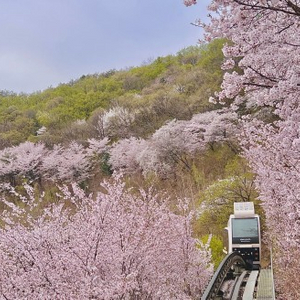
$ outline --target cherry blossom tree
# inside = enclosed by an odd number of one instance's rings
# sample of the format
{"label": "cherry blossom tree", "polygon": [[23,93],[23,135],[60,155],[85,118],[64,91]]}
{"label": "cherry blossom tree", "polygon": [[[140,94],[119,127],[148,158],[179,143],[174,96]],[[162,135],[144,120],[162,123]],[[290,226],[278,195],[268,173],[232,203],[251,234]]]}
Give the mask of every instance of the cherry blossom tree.
{"label": "cherry blossom tree", "polygon": [[145,148],[138,154],[137,159],[139,165],[142,170],[143,175],[145,175],[153,173],[157,174],[159,177],[164,178],[168,178],[173,171],[174,173],[174,168],[171,168],[175,165],[173,160],[173,164],[170,164],[170,160],[166,160],[161,154],[160,150],[155,145],[151,143],[151,140],[148,140],[148,143],[147,143]]}
{"label": "cherry blossom tree", "polygon": [[[212,267],[209,262],[210,254],[207,248],[198,244],[192,236],[190,221],[192,215],[186,211],[186,200],[180,201],[178,207],[180,214],[175,214],[170,211],[164,201],[154,194],[143,191],[132,193],[126,190],[119,177],[114,182],[101,184],[103,192],[88,196],[74,184],[71,192],[67,187],[62,189],[63,198],[61,203],[47,207],[37,216],[35,212],[43,197],[38,199],[31,186],[25,185],[27,196],[21,195],[19,201],[23,202],[23,206],[18,206],[4,199],[2,201],[7,208],[0,216],[5,224],[0,230],[0,297],[5,299],[195,299],[200,296],[212,272]],[[12,188],[11,192],[18,195]]]}
{"label": "cherry blossom tree", "polygon": [[6,183],[9,182],[12,184],[19,183],[17,179],[25,178],[31,182],[39,179],[43,179],[55,181],[70,181],[75,180],[79,181],[85,179],[89,176],[89,172],[92,165],[94,156],[103,154],[108,148],[109,138],[105,138],[103,139],[92,139],[88,140],[89,146],[85,147],[75,142],[71,142],[68,146],[56,145],[51,149],[47,149],[44,144],[40,143],[25,142],[17,146],[6,148],[0,151],[0,182]]}
{"label": "cherry blossom tree", "polygon": [[134,173],[142,170],[140,168],[137,159],[139,155],[144,149],[147,143],[145,140],[132,137],[131,138],[125,139],[119,141],[113,145],[110,151],[110,157],[109,162],[112,166],[114,170],[121,171],[125,173]]}
{"label": "cherry blossom tree", "polygon": [[131,131],[131,127],[135,119],[135,117],[134,113],[130,112],[128,109],[121,106],[115,106],[108,111],[102,116],[101,125],[105,134],[105,136],[112,137],[127,138],[131,136],[130,131]]}
{"label": "cherry blossom tree", "polygon": [[171,167],[175,164],[181,163],[185,168],[190,169],[189,163],[185,155],[194,156],[198,153],[207,149],[208,146],[217,143],[234,140],[237,133],[237,128],[236,124],[237,117],[235,113],[229,112],[225,109],[223,110],[219,110],[211,111],[194,115],[191,120],[173,120],[164,125],[154,133],[151,139],[151,143],[156,150],[156,154],[161,162],[163,162]]}
{"label": "cherry blossom tree", "polygon": [[17,146],[6,148],[0,151],[0,176],[9,177],[10,181],[12,181],[16,175],[25,176],[29,177],[32,180],[39,176],[39,166],[44,156],[46,155],[47,151],[44,145],[40,143],[35,144],[31,142],[26,142]]}
{"label": "cherry blossom tree", "polygon": [[[275,123],[281,126],[277,128],[272,125],[267,125],[260,121],[256,121],[254,126],[247,126],[245,130],[248,137],[247,144],[245,140],[245,153],[257,175],[256,184],[260,192],[260,197],[267,216],[268,233],[267,234],[268,238],[275,248],[275,253],[277,276],[278,279],[277,286],[282,293],[284,299],[298,299],[300,296],[298,285],[299,279],[295,270],[299,270],[300,264],[298,259],[300,251],[300,228],[299,224],[300,210],[299,196],[300,194],[300,185],[299,181],[300,173],[299,169],[300,165],[299,141],[300,133],[299,122],[292,119]],[[296,117],[292,113],[291,117]]]}
{"label": "cherry blossom tree", "polygon": [[90,153],[89,154],[89,155],[96,154],[101,154],[107,150],[109,146],[108,147],[109,139],[106,137],[102,139],[97,139],[93,138],[88,140],[89,144],[89,146],[88,148]]}
{"label": "cherry blossom tree", "polygon": [[53,149],[48,151],[47,156],[43,158],[42,163],[40,169],[43,174],[44,178],[49,179],[54,181],[61,180],[65,181],[82,180],[88,177],[89,175],[90,162],[89,158],[90,152],[81,145],[75,142],[71,142],[67,148],[60,145],[55,145]]}
{"label": "cherry blossom tree", "polygon": [[141,171],[145,174],[150,172],[154,172],[162,176],[170,175],[175,165],[180,164],[185,168],[189,170],[191,166],[187,156],[192,157],[198,153],[205,150],[208,146],[217,143],[228,141],[235,138],[237,131],[236,123],[237,119],[236,113],[223,109],[195,115],[191,120],[172,120],[167,123],[156,131],[149,139],[144,140],[133,138],[121,140],[110,148],[110,162],[113,168],[117,170],[122,170],[127,173],[132,173],[137,171]]}
{"label": "cherry blossom tree", "polygon": [[[300,189],[299,184],[299,154],[300,88],[300,5],[299,1],[231,0],[213,0],[209,6],[211,22],[207,25],[198,20],[197,25],[205,27],[207,40],[220,37],[228,39],[228,43],[223,50],[226,60],[222,67],[228,71],[224,76],[221,92],[217,93],[215,99],[210,100],[231,104],[231,108],[240,112],[245,110],[252,115],[245,122],[245,135],[243,142],[245,153],[257,175],[257,186],[260,192],[260,197],[265,208],[269,232],[275,247],[277,268],[279,275],[278,287],[282,294],[283,299],[299,299],[297,271],[300,266],[298,260],[300,249],[298,221],[300,217],[299,204]],[[270,118],[257,121],[255,113],[267,108]],[[191,5],[197,2],[188,0],[184,4]]]}
{"label": "cherry blossom tree", "polygon": [[234,141],[236,140],[240,129],[238,125],[238,115],[234,112],[225,108],[225,109],[216,110],[194,115],[189,123],[190,123],[199,128],[200,127],[203,134],[203,142],[206,146],[207,144],[211,145],[215,143]]}
{"label": "cherry blossom tree", "polygon": [[[221,92],[216,96],[222,101],[235,98],[235,105],[245,101],[256,106],[270,106],[275,107],[277,103],[290,102],[295,103],[299,93],[299,62],[300,58],[299,31],[299,18],[300,12],[299,3],[290,1],[266,1],[234,0],[228,1],[214,0],[209,7],[211,11],[211,21],[208,25],[198,21],[199,25],[204,27],[206,31],[206,38],[209,40],[216,37],[226,38],[232,42],[225,45],[223,51],[227,60],[224,64],[225,69],[232,69],[236,64],[243,72],[230,71],[225,74]],[[196,1],[185,1],[193,5]],[[243,97],[246,91],[248,97]]]}

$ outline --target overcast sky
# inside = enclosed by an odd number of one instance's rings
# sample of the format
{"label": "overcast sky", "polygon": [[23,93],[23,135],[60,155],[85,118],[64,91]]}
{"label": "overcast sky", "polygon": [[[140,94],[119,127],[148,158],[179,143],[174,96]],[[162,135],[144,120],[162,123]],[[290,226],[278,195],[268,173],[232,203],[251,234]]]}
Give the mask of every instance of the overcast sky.
{"label": "overcast sky", "polygon": [[77,79],[83,75],[104,72],[111,69],[120,69],[132,66],[138,66],[149,59],[170,54],[174,54],[182,48],[196,44],[202,33],[200,29],[190,24],[196,19],[205,17],[208,0],[204,0],[201,4],[187,8],[182,4],[182,0],[0,0],[0,90],[29,93],[45,89],[60,83],[66,83],[73,79]]}

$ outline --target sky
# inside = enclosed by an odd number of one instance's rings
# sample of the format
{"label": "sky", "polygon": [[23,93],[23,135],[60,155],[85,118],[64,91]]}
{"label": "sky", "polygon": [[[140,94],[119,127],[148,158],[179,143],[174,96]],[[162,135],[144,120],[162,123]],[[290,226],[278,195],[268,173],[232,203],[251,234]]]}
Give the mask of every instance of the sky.
{"label": "sky", "polygon": [[200,5],[185,7],[182,0],[8,0],[0,0],[0,90],[29,93],[40,91],[77,79],[84,75],[104,72],[114,68],[118,70],[134,66],[138,66],[151,59],[171,54],[175,54],[180,50],[191,45],[195,45],[202,36],[201,29],[190,24],[197,19],[205,19],[207,14],[206,7],[209,0],[204,0]]}

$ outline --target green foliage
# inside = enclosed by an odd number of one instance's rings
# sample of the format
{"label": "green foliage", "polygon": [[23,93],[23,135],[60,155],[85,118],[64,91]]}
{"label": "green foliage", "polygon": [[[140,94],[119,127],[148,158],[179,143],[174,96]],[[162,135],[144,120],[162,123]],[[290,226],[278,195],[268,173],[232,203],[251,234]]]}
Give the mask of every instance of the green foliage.
{"label": "green foliage", "polygon": [[54,88],[49,88],[43,91],[30,94],[16,94],[12,92],[0,91],[0,140],[2,148],[29,140],[45,139],[46,137],[36,137],[36,131],[44,125],[47,129],[47,138],[49,143],[61,140],[60,136],[62,132],[77,120],[87,120],[99,109],[107,110],[113,105],[117,104],[126,106],[136,113],[135,123],[132,129],[132,134],[144,137],[152,133],[166,121],[172,118],[183,119],[188,119],[195,113],[205,111],[212,108],[207,100],[219,86],[222,78],[222,71],[220,71],[220,64],[223,58],[221,48],[223,41],[216,40],[207,45],[191,46],[181,50],[177,54],[158,58],[147,64],[126,70],[112,70],[99,74],[85,75],[77,80],[72,80],[66,84],[61,84]]}
{"label": "green foliage", "polygon": [[203,46],[203,49],[201,53],[201,58],[198,63],[199,66],[205,70],[211,73],[222,73],[222,71],[220,67],[224,59],[223,53],[220,50],[226,42],[226,40],[222,39],[215,39],[210,43]]}
{"label": "green foliage", "polygon": [[159,57],[153,62],[151,64],[131,69],[126,75],[124,83],[126,83],[126,90],[131,90],[140,91],[145,87],[150,84],[151,84],[154,79],[158,78],[159,75],[163,74],[172,63],[175,63],[175,60],[170,56],[164,57],[166,58]]}
{"label": "green foliage", "polygon": [[109,155],[108,153],[104,153],[101,158],[100,163],[100,168],[103,174],[107,176],[108,175],[112,175],[113,172],[112,171],[111,166],[108,161],[109,161]]}
{"label": "green foliage", "polygon": [[190,46],[185,48],[181,50],[177,53],[177,58],[181,64],[188,65],[196,65],[199,61],[201,58],[201,54],[204,48],[203,44],[202,46],[197,45],[199,46]]}
{"label": "green foliage", "polygon": [[205,189],[212,183],[225,177],[225,169],[229,161],[234,160],[237,154],[233,149],[226,144],[217,144],[212,148],[210,148],[197,159],[194,163],[192,170],[193,179],[198,185],[201,190]]}
{"label": "green foliage", "polygon": [[209,237],[210,239],[209,247],[211,248],[212,261],[214,265],[214,269],[218,269],[217,268],[223,259],[224,259],[225,255],[223,251],[224,245],[223,247],[223,242],[221,238],[219,236],[213,235],[211,237],[207,234],[201,238],[201,240],[203,244],[207,244]]}
{"label": "green foliage", "polygon": [[236,150],[231,145],[225,144],[216,144],[214,147],[209,149],[194,161],[191,170],[191,178],[198,190],[197,194],[196,205],[199,209],[199,217],[195,223],[195,231],[198,237],[208,233],[220,236],[223,234],[223,229],[227,224],[228,218],[233,209],[233,202],[240,201],[256,201],[256,192],[254,188],[254,176],[244,159],[237,154]]}

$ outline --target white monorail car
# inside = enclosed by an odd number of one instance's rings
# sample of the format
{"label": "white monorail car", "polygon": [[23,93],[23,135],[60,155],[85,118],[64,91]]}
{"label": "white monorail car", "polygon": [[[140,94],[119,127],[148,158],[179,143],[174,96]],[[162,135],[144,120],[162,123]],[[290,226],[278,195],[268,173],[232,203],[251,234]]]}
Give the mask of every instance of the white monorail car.
{"label": "white monorail car", "polygon": [[260,267],[261,251],[260,219],[259,216],[255,213],[254,206],[253,202],[235,202],[234,205],[234,214],[230,215],[228,223],[228,227],[224,228],[228,231],[228,253],[234,252],[238,252],[244,259],[248,265],[256,269]]}

